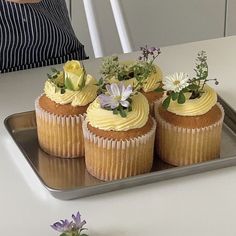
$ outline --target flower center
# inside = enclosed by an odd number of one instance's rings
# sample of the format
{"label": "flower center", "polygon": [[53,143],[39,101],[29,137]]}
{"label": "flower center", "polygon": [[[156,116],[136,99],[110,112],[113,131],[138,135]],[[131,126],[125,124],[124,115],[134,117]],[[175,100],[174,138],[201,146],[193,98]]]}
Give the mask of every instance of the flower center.
{"label": "flower center", "polygon": [[120,101],[121,100],[121,96],[115,96],[114,98],[116,101]]}
{"label": "flower center", "polygon": [[178,85],[180,84],[180,81],[178,80],[176,80],[172,83],[177,86]]}

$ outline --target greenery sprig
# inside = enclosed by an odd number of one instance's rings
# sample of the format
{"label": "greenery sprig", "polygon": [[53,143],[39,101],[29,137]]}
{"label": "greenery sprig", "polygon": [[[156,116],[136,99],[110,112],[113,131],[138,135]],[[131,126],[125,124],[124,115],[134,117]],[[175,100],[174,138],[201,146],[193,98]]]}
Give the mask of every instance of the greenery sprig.
{"label": "greenery sprig", "polygon": [[189,99],[195,99],[201,97],[201,96],[204,92],[204,87],[208,81],[214,81],[217,86],[219,83],[217,79],[208,79],[208,71],[207,56],[205,51],[200,51],[197,55],[196,62],[196,66],[194,70],[196,74],[196,76],[192,78],[189,78],[188,74],[182,73],[176,73],[172,75],[167,76],[163,79],[162,84],[154,91],[158,92],[162,92],[166,91],[167,96],[164,100],[162,104],[165,109],[167,109],[168,108],[171,101],[177,101],[177,103],[181,104],[185,103],[186,99],[185,93],[190,93],[190,95]]}
{"label": "greenery sprig", "polygon": [[154,62],[157,58],[161,52],[159,48],[155,47],[151,47],[149,48],[147,46],[139,48],[141,49],[142,54],[143,55],[139,56],[138,60],[130,63],[122,63],[120,62],[118,57],[116,56],[108,57],[103,60],[101,71],[102,77],[99,81],[98,84],[99,88],[99,92],[102,93],[103,90],[104,92],[104,87],[106,83],[111,83],[108,81],[112,78],[113,78],[119,81],[123,81],[135,78],[136,80],[135,86],[134,89],[136,91],[140,89],[143,85],[150,74],[156,72],[156,68],[154,64]]}

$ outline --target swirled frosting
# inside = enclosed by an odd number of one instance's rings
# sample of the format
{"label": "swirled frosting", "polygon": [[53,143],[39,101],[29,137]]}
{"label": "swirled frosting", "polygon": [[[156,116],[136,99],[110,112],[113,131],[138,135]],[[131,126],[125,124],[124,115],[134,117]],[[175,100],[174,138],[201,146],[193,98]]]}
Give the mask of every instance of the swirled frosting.
{"label": "swirled frosting", "polygon": [[46,96],[55,102],[61,104],[70,104],[73,106],[84,106],[91,102],[96,98],[97,94],[98,87],[96,85],[96,81],[91,75],[87,75],[85,85],[82,90],[72,91],[74,90],[65,89],[65,93],[62,94],[60,88],[59,88],[50,80],[45,81],[44,91],[46,95]]}
{"label": "swirled frosting", "polygon": [[127,117],[121,117],[121,116],[117,114],[113,114],[113,111],[103,109],[100,105],[98,97],[94,102],[90,104],[87,110],[87,119],[91,126],[104,130],[109,131],[126,131],[132,129],[139,128],[143,127],[146,123],[148,119],[149,111],[149,107],[147,99],[140,92],[132,97],[132,111],[128,112]]}
{"label": "swirled frosting", "polygon": [[142,88],[144,92],[149,92],[154,90],[159,86],[159,82],[162,81],[162,73],[161,69],[157,66],[155,64],[156,72],[151,74],[146,80]]}
{"label": "swirled frosting", "polygon": [[185,93],[186,100],[184,104],[178,104],[177,101],[171,101],[171,102],[167,110],[177,115],[186,116],[193,116],[202,115],[206,113],[216,104],[217,100],[217,95],[215,91],[210,87],[206,85],[204,87],[204,92],[201,96],[200,98],[190,99],[188,98],[192,95],[189,93]]}

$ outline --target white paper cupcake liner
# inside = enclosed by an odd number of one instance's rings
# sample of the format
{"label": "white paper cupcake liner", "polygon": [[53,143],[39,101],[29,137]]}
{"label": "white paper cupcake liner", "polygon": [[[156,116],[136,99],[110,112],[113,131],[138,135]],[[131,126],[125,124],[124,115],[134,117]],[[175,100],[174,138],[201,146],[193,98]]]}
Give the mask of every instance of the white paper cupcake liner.
{"label": "white paper cupcake liner", "polygon": [[156,104],[155,109],[155,114],[157,122],[156,141],[156,150],[160,158],[164,161],[172,165],[178,166],[182,166],[206,161],[218,158],[220,154],[221,135],[223,119],[224,119],[224,111],[222,106],[218,102],[217,104],[222,113],[222,118],[217,122],[209,126],[202,128],[184,128],[175,126],[165,121],[159,114],[158,108],[159,104]]}
{"label": "white paper cupcake liner", "polygon": [[153,118],[153,125],[149,132],[139,137],[125,140],[118,140],[99,137],[95,134],[90,131],[87,126],[87,119],[83,123],[83,129],[85,140],[85,155],[86,167],[89,173],[99,179],[107,181],[112,180],[120,179],[132,176],[149,172],[151,169],[153,161],[153,155],[156,124],[155,120]]}
{"label": "white paper cupcake liner", "polygon": [[53,114],[46,111],[40,107],[39,102],[39,97],[35,103],[36,117],[38,138],[40,147],[46,152],[52,155],[60,157],[69,158],[79,157],[84,156],[84,141],[82,129],[82,123],[84,119],[84,115],[70,116],[65,116]]}

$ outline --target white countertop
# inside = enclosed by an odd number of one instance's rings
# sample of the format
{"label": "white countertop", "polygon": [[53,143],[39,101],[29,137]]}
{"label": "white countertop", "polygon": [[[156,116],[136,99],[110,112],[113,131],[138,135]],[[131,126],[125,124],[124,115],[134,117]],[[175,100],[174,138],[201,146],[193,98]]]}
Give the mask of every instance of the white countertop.
{"label": "white countertop", "polygon": [[[15,113],[34,109],[34,99],[42,92],[45,79],[49,68],[40,68],[35,69],[5,74],[0,75],[0,199],[0,235],[15,236],[26,236],[59,235],[56,231],[52,230],[49,225],[60,219],[70,218],[72,213],[81,212],[83,218],[87,220],[88,232],[90,236],[150,236],[154,235],[169,236],[224,236],[236,236],[236,167],[232,167],[179,178],[88,197],[67,201],[58,200],[51,196],[39,181],[5,129],[3,122],[6,116]],[[236,110],[236,36],[198,42],[162,48],[162,54],[157,62],[161,67],[165,75],[177,71],[182,71],[192,74],[197,53],[201,50],[206,50],[208,55],[209,77],[213,78],[217,77],[220,82],[219,86],[214,86],[219,94]],[[96,76],[99,70],[100,60],[91,60],[84,62],[88,72]],[[137,54],[126,54],[121,58],[137,58]]]}

